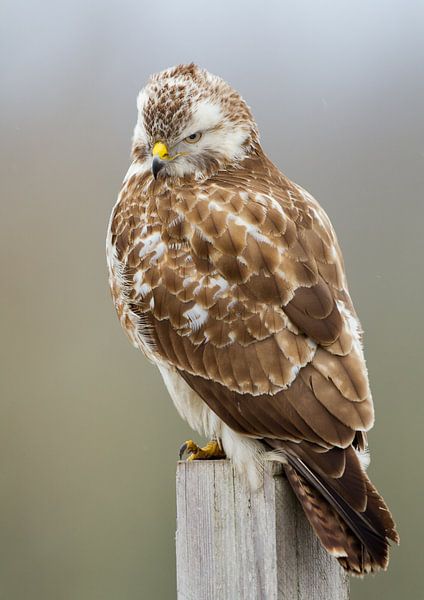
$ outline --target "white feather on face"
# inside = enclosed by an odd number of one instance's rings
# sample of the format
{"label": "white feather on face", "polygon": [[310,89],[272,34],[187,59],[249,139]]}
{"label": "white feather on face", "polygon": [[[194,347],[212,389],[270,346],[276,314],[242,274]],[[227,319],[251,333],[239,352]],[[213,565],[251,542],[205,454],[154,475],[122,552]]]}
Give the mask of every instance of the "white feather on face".
{"label": "white feather on face", "polygon": [[[257,140],[257,130],[249,109],[241,97],[237,94],[221,79],[193,66],[189,66],[186,74],[182,75],[174,69],[167,70],[153,77],[141,91],[137,99],[138,118],[133,137],[133,151],[138,163],[146,170],[151,168],[153,145],[159,141],[165,143],[169,151],[170,158],[163,170],[164,175],[180,177],[191,174],[197,178],[201,178],[211,173],[211,167],[217,170],[229,164],[241,161],[251,149],[253,142]],[[190,143],[186,139],[193,134],[201,134],[197,141]]]}

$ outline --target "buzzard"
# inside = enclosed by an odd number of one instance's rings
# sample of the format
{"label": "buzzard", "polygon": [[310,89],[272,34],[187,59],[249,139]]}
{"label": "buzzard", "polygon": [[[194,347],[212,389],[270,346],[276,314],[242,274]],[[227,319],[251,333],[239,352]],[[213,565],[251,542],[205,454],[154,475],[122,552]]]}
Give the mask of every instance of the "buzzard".
{"label": "buzzard", "polygon": [[260,485],[265,460],[281,461],[290,483],[322,545],[349,571],[359,575],[388,567],[388,540],[399,541],[394,522],[384,501],[365,473],[368,460],[366,432],[373,426],[374,413],[361,339],[362,331],[349,294],[341,252],[330,220],[314,197],[284,176],[263,152],[251,110],[237,92],[221,79],[192,64],[177,66],[152,76],[138,97],[138,118],[134,133],[131,164],[111,216],[107,238],[107,256],[113,300],[122,325],[133,344],[157,365],[177,409],[191,427],[212,440],[202,449],[191,440],[182,445],[181,454],[187,452],[190,460],[228,457],[253,489]]}

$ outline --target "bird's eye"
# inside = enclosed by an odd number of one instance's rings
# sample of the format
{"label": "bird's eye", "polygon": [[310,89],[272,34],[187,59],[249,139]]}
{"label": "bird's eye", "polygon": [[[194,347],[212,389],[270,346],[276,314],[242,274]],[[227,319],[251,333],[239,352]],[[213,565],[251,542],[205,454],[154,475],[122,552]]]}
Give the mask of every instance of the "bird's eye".
{"label": "bird's eye", "polygon": [[201,131],[190,135],[185,138],[184,141],[191,144],[196,143],[201,139],[202,135]]}

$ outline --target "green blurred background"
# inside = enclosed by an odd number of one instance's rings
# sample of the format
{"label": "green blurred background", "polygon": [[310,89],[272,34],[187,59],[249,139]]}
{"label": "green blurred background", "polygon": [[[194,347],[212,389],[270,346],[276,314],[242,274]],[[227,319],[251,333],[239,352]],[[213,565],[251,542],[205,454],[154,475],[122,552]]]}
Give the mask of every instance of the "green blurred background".
{"label": "green blurred background", "polygon": [[311,191],[329,212],[344,249],[351,291],[366,332],[366,349],[378,420],[370,438],[373,460],[369,471],[398,519],[403,545],[393,551],[389,573],[353,582],[352,599],[424,599],[422,588],[422,361],[424,122],[424,7],[422,1],[247,1],[112,2],[82,0],[26,2],[3,0],[1,10],[1,208],[0,223],[2,306],[0,457],[0,600],[168,600],[175,597],[174,533],[175,525],[174,479],[178,445],[192,433],[177,415],[155,368],[130,346],[117,321],[108,292],[103,242],[109,215],[129,160],[130,138],[136,117],[135,96],[151,72],[192,60],[227,79],[247,99],[257,119],[266,151],[287,175]]}

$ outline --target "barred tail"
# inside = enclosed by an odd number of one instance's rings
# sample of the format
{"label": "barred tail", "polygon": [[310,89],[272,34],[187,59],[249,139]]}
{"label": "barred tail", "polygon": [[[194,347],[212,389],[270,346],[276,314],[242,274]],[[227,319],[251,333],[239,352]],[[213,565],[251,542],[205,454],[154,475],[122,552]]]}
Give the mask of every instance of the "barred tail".
{"label": "barred tail", "polygon": [[382,569],[386,569],[389,561],[389,540],[399,543],[399,538],[391,514],[383,499],[371,482],[361,466],[355,451],[352,447],[345,449],[335,449],[344,459],[343,472],[332,477],[327,475],[323,469],[323,458],[325,454],[335,464],[334,457],[327,453],[320,454],[316,465],[307,460],[309,452],[305,452],[303,445],[286,444],[288,450],[281,448],[285,458],[284,469],[287,477],[309,521],[325,549],[336,558],[347,571],[357,575],[362,575]]}

